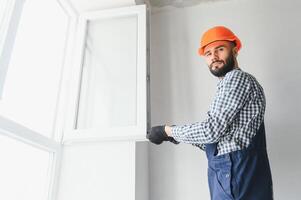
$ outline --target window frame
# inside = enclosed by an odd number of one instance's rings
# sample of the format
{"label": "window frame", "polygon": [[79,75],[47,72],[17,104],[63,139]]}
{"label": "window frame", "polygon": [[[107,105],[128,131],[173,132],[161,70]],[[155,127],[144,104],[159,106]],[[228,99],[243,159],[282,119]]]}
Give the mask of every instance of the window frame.
{"label": "window frame", "polygon": [[[147,38],[146,5],[136,5],[127,7],[109,9],[98,11],[91,11],[80,14],[78,18],[77,30],[73,57],[69,58],[74,60],[69,62],[68,68],[69,76],[66,74],[69,93],[66,111],[66,120],[64,126],[64,132],[63,143],[68,145],[79,142],[112,141],[128,140],[133,141],[147,141],[145,136],[149,127],[149,105],[148,101],[149,89],[149,73],[147,59]],[[130,16],[137,16],[137,80],[137,113],[137,121],[136,126],[117,127],[100,129],[98,128],[76,129],[76,124],[79,105],[82,71],[85,48],[87,25],[90,20],[109,19],[120,17],[127,17]],[[104,134],[98,134],[100,130]]]}
{"label": "window frame", "polygon": [[[59,88],[59,97],[57,105],[57,113],[55,117],[55,123],[53,126],[53,134],[51,138],[47,137],[24,126],[0,114],[0,134],[1,134],[10,138],[29,145],[36,148],[50,153],[48,172],[47,177],[48,177],[47,184],[47,200],[56,200],[57,196],[63,149],[62,139],[63,131],[64,111],[62,108],[62,102],[64,97],[64,88]],[[2,19],[0,22],[0,29],[1,33],[0,37],[0,102],[2,97],[6,74],[11,57],[12,52],[19,23],[22,16],[23,7],[27,0],[8,0],[3,7],[4,14]],[[55,0],[68,17],[68,30],[66,34],[68,36],[74,32],[78,13],[72,6],[69,1],[63,0]],[[70,43],[74,42],[72,37],[66,37],[65,46],[66,44],[64,59],[62,62],[65,63],[68,55],[68,50]]]}

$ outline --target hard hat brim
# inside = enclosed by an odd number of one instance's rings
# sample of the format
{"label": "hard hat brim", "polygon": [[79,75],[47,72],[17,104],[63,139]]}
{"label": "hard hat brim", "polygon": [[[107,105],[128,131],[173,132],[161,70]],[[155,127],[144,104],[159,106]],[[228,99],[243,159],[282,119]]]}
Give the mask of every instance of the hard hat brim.
{"label": "hard hat brim", "polygon": [[212,41],[209,43],[205,44],[198,49],[198,53],[200,56],[204,56],[204,50],[206,46],[216,41],[228,41],[235,42],[235,46],[236,46],[238,51],[240,50],[242,45],[241,42],[238,37],[234,36],[233,38],[228,38],[222,39],[222,38],[218,40]]}

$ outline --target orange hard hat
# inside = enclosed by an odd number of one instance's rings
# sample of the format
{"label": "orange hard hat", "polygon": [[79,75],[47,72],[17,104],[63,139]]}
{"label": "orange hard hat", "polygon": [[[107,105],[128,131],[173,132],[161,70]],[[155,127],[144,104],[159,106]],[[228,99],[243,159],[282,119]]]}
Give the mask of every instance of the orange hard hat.
{"label": "orange hard hat", "polygon": [[204,48],[209,44],[216,41],[220,41],[223,40],[235,42],[237,49],[240,50],[241,46],[241,42],[237,36],[229,29],[223,26],[216,26],[206,31],[203,35],[200,42],[200,47],[198,51],[199,55],[204,55]]}

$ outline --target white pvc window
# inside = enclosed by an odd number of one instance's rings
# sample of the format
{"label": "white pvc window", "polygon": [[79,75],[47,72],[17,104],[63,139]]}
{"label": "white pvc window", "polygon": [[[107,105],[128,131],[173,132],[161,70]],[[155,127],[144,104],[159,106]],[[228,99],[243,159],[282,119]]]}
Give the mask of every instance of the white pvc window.
{"label": "white pvc window", "polygon": [[117,139],[126,138],[135,140],[139,138],[143,140],[147,131],[147,75],[146,22],[146,9],[145,5],[98,11],[86,12],[79,16],[77,42],[73,59],[72,72],[70,80],[70,98],[66,121],[64,139],[66,140],[81,139],[101,139]]}
{"label": "white pvc window", "polygon": [[0,157],[1,161],[0,170],[0,186],[1,190],[0,195],[0,199],[11,200],[29,199],[32,200],[54,200],[56,188],[57,174],[61,157],[61,145],[53,140],[46,137],[11,120],[9,120],[0,116]]}
{"label": "white pvc window", "polygon": [[58,1],[40,0],[0,0],[0,7],[0,163],[0,200],[15,200],[27,199],[34,200],[55,200],[62,147],[54,138],[56,128],[57,110],[57,104],[59,97],[61,74],[64,57],[68,24],[68,18],[61,7]]}
{"label": "white pvc window", "polygon": [[7,200],[19,200],[23,199],[38,200],[46,200],[48,197],[48,191],[49,171],[50,153],[34,147],[19,141],[0,134],[0,156],[1,160],[0,169],[0,186],[1,190],[0,195],[0,199]]}
{"label": "white pvc window", "polygon": [[68,24],[68,19],[57,1],[41,0],[26,0],[24,4],[23,9],[15,39],[13,48],[11,52],[10,59],[5,68],[6,72],[4,82],[2,82],[2,97],[0,101],[0,114],[5,117],[34,130],[50,138],[53,136],[56,113],[62,68],[64,60],[64,54]]}

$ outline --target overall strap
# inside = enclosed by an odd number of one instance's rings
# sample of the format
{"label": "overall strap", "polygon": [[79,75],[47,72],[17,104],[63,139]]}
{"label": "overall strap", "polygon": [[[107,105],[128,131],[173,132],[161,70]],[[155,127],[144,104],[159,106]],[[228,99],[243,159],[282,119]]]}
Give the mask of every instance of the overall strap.
{"label": "overall strap", "polygon": [[266,140],[265,127],[264,122],[262,122],[257,132],[256,131],[256,135],[253,138],[250,144],[247,148],[248,149],[266,149]]}

